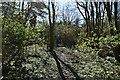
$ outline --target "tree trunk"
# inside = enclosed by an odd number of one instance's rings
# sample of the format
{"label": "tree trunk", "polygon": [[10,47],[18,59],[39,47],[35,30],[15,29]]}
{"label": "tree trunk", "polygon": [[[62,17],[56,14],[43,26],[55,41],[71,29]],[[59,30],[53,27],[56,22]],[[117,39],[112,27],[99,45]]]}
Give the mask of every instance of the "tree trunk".
{"label": "tree trunk", "polygon": [[[50,46],[49,44],[50,52],[51,56],[52,55],[56,62],[58,70],[62,79],[62,80],[66,80],[66,79],[62,71],[61,65],[60,64],[56,56],[55,57],[56,53],[54,51],[54,31],[55,17],[55,12],[54,3],[52,2],[51,1],[53,14],[53,19],[51,22],[51,17],[50,4],[50,0],[48,3],[49,6],[48,7],[49,18],[50,32]],[[53,20],[53,24],[52,23]]]}
{"label": "tree trunk", "polygon": [[115,26],[117,30],[117,34],[118,33],[120,32],[120,28],[118,26],[118,20],[117,16],[118,10],[117,12],[118,2],[114,2],[114,6],[115,12],[114,10],[115,22]]}
{"label": "tree trunk", "polygon": [[110,34],[113,35],[114,35],[112,22],[112,17],[111,19],[112,11],[111,13],[112,10],[111,5],[112,7],[112,3],[110,6],[110,2],[107,2],[107,5],[104,1],[104,3],[107,13],[108,18],[110,29]]}
{"label": "tree trunk", "polygon": [[[119,44],[113,49],[114,55],[116,60],[120,63],[120,44]],[[117,12],[118,14],[117,8],[117,4],[119,3],[115,2],[114,3],[115,12],[114,10],[115,22],[115,26],[117,30],[117,35],[119,32],[118,24],[117,21]]]}
{"label": "tree trunk", "polygon": [[24,0],[22,2],[22,9],[21,10],[23,15],[24,7]]}
{"label": "tree trunk", "polygon": [[94,21],[94,10],[92,2],[91,3],[91,9],[92,7],[91,11],[92,21],[92,27],[93,25],[92,29],[93,33],[91,34],[93,34],[95,30]]}
{"label": "tree trunk", "polygon": [[105,12],[105,6],[102,10],[103,15],[102,16],[102,20],[101,27],[102,25],[101,33],[103,33],[103,28],[104,24],[103,26],[104,20],[104,18],[105,14],[104,16]]}

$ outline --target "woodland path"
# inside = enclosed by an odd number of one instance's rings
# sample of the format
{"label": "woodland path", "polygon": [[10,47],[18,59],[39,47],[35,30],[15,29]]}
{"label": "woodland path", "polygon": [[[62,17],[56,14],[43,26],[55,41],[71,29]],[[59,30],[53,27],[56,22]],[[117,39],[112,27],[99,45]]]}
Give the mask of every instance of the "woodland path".
{"label": "woodland path", "polygon": [[[55,52],[58,56],[64,63],[68,64],[76,71],[79,76],[86,77],[86,80],[89,80],[95,76],[95,78],[104,78],[105,75],[109,75],[113,76],[113,74],[111,73],[115,72],[117,76],[118,74],[119,75],[120,67],[119,64],[115,64],[117,63],[114,57],[110,57],[102,58],[98,56],[96,51],[92,51],[90,48],[86,47],[81,47],[80,50],[72,49],[64,47],[56,47],[54,50]],[[32,79],[41,79],[46,78],[50,80],[53,80],[53,78],[60,80],[60,76],[58,71],[56,63],[53,57],[49,52],[48,50],[38,46],[36,46],[36,52],[34,46],[31,46],[27,48],[29,50],[26,55],[26,62],[22,63],[23,67],[27,68],[27,69],[29,76],[31,76]],[[67,68],[60,62],[61,64],[62,69],[64,74],[66,78],[72,78],[74,77],[70,70]],[[107,69],[109,69],[109,72],[107,73],[105,73],[104,68]],[[117,67],[116,68],[116,69],[113,68]],[[120,77],[118,76],[118,77],[119,79]],[[118,67],[115,66],[117,65]],[[73,78],[72,80],[74,80]]]}
{"label": "woodland path", "polygon": [[[52,77],[52,75],[50,76],[50,75],[52,71],[52,70],[56,72],[53,72],[57,75],[59,75],[59,74],[56,67],[57,67],[55,62],[54,60],[48,51],[42,48],[38,47],[37,46],[36,52],[34,48],[35,47],[29,47],[30,49],[28,50],[30,50],[26,56],[27,56],[26,61],[27,62],[22,65],[25,66],[29,69],[29,70],[31,74],[36,76],[37,78],[38,74],[40,76],[41,74],[41,77],[45,77],[42,75],[46,74],[46,76],[50,77]],[[57,47],[56,46],[55,51],[57,55],[61,60],[67,64],[76,63],[76,62],[78,58],[78,56],[77,58],[74,54],[78,52],[77,50],[72,50],[68,48],[64,47]],[[65,76],[70,78],[74,76],[73,75],[69,70],[70,69],[68,69],[62,64],[61,64],[63,72],[64,72]],[[55,76],[59,78],[61,76]],[[46,73],[47,71],[48,75]],[[48,68],[46,67],[49,66]],[[31,53],[32,52],[34,53]],[[45,70],[42,70],[43,69]]]}

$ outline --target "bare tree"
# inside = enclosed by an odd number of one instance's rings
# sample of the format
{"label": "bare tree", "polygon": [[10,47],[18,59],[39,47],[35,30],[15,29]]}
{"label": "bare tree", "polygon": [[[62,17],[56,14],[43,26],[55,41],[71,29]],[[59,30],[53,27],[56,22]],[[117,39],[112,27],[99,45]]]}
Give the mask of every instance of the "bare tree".
{"label": "bare tree", "polygon": [[[56,62],[58,70],[62,79],[65,80],[66,80],[64,74],[63,74],[61,66],[59,61],[58,61],[56,53],[54,51],[54,32],[55,18],[55,9],[53,1],[52,3],[51,1],[52,7],[53,16],[52,17],[54,18],[51,18],[51,14],[50,5],[50,0],[48,3],[48,10],[49,18],[50,32],[50,45],[49,46],[51,55],[53,56]],[[51,19],[52,19],[52,20],[51,21]]]}
{"label": "bare tree", "polygon": [[92,26],[93,33],[95,31],[95,27],[94,20],[94,9],[93,2],[90,2],[91,6],[91,16],[92,24],[93,28]]}
{"label": "bare tree", "polygon": [[109,3],[111,2],[104,2],[104,5],[107,12],[108,21],[110,26],[110,31],[111,35],[114,35],[112,22],[112,4]]}
{"label": "bare tree", "polygon": [[[81,2],[81,4],[77,1],[76,0],[77,8],[78,9],[80,13],[83,17],[86,23],[87,28],[86,32],[87,30],[87,35],[88,37],[91,36],[91,30],[90,21],[91,23],[90,18],[90,12],[89,8],[88,10],[89,6],[88,2]],[[82,12],[80,8],[83,8],[84,9],[84,13]]]}
{"label": "bare tree", "polygon": [[117,30],[117,34],[118,33],[120,32],[120,28],[118,26],[118,18],[117,13],[118,15],[118,2],[114,2],[114,10],[115,22],[115,26]]}
{"label": "bare tree", "polygon": [[61,18],[62,20],[61,21],[65,24],[73,24],[74,22],[78,17],[76,13],[76,8],[73,8],[75,7],[70,4],[66,4],[66,5],[62,7],[62,9],[60,13],[61,14]]}

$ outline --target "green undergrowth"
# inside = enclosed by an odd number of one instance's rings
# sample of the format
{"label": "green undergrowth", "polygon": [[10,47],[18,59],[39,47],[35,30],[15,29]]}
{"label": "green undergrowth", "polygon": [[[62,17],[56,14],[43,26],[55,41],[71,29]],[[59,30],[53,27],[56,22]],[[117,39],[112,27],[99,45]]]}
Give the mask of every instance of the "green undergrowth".
{"label": "green undergrowth", "polygon": [[[98,56],[98,51],[92,49],[88,47],[84,47],[78,48],[81,50],[75,50],[77,49],[72,50],[68,48],[64,47],[59,47],[55,49],[55,51],[60,58],[67,64],[71,65],[80,77],[83,77],[87,79],[91,78],[96,79],[112,79],[119,80],[120,78],[120,64],[116,61],[114,57],[106,56],[108,57],[102,58]],[[39,58],[35,57],[28,57],[27,60],[29,62],[23,63],[23,67],[24,67],[28,70],[29,74],[29,75],[34,76],[41,78],[58,78],[60,77],[57,69],[55,61],[52,56],[51,56],[49,52],[46,52],[46,49],[40,48],[36,48],[38,49],[37,51],[39,52],[35,53],[35,51],[32,47],[28,53],[29,55],[33,55],[33,52],[35,55],[39,55]],[[66,77],[67,75],[68,79],[69,77],[73,76],[68,69],[62,66],[63,71]]]}

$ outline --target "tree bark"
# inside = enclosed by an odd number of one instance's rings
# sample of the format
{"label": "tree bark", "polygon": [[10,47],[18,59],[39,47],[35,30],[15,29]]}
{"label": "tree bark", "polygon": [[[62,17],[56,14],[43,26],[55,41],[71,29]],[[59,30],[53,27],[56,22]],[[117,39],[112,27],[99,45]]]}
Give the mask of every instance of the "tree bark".
{"label": "tree bark", "polygon": [[111,5],[112,7],[112,3],[110,6],[110,2],[106,2],[106,4],[104,1],[104,5],[106,9],[108,18],[110,29],[110,34],[113,35],[114,35],[112,22],[112,17],[111,19],[112,11],[111,13],[112,10]]}
{"label": "tree bark", "polygon": [[117,16],[118,10],[117,12],[118,2],[114,2],[114,8],[115,12],[114,10],[115,22],[115,26],[117,30],[117,34],[118,32],[119,34],[120,30],[118,26],[118,20]]}
{"label": "tree bark", "polygon": [[94,8],[92,2],[91,3],[91,9],[92,7],[91,11],[92,21],[92,27],[93,25],[92,30],[94,34],[95,29],[94,22]]}
{"label": "tree bark", "polygon": [[[113,49],[114,55],[116,60],[120,63],[120,44],[119,44]],[[115,12],[114,10],[115,22],[115,26],[117,30],[117,34],[119,34],[119,30],[117,20],[117,12],[118,14],[117,7],[118,3],[116,2],[114,2],[114,6]]]}

